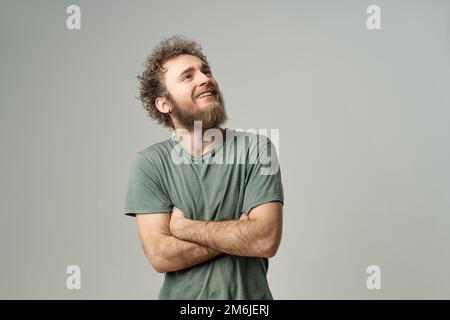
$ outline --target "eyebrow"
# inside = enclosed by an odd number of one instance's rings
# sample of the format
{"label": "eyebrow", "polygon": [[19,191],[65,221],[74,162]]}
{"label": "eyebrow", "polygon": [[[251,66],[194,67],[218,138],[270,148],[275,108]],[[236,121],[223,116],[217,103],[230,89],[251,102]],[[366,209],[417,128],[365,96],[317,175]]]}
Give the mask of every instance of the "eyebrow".
{"label": "eyebrow", "polygon": [[[186,69],[178,76],[178,80],[179,79],[183,78],[181,77],[188,73],[194,70],[196,68],[192,67],[190,67]],[[209,66],[207,64],[203,63],[202,64],[201,69],[206,69],[210,70]]]}

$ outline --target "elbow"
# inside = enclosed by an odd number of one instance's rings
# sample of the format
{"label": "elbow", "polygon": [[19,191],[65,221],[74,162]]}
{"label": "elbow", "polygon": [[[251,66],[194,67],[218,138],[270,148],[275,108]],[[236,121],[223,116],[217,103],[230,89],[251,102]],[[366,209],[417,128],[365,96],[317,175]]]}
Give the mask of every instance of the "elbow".
{"label": "elbow", "polygon": [[151,265],[156,272],[161,273],[165,273],[170,272],[169,267],[164,258],[164,257],[160,251],[150,250],[152,251],[146,251],[146,255]]}
{"label": "elbow", "polygon": [[271,237],[264,239],[262,247],[262,256],[266,258],[271,258],[275,256],[278,250],[280,243],[280,237],[276,236],[275,237]]}
{"label": "elbow", "polygon": [[163,274],[161,273],[166,273],[170,271],[168,269],[167,271],[164,267],[158,266],[153,265],[154,270],[157,272]]}
{"label": "elbow", "polygon": [[148,258],[150,262],[151,265],[156,272],[161,273],[166,273],[167,271],[164,267],[162,263],[159,262],[159,259],[155,258]]}
{"label": "elbow", "polygon": [[145,255],[153,268],[156,272],[161,273],[165,273],[169,271],[168,269],[167,271],[166,265],[163,260],[163,259],[159,253],[157,253],[155,249],[152,249],[145,246],[143,246],[144,251]]}
{"label": "elbow", "polygon": [[150,256],[148,255],[147,257],[151,265],[156,272],[161,273],[166,273],[170,271],[171,270],[168,270],[165,263],[164,264],[162,260],[160,257]]}
{"label": "elbow", "polygon": [[278,246],[274,245],[271,245],[267,246],[263,253],[263,257],[267,258],[271,258],[275,256],[278,250]]}

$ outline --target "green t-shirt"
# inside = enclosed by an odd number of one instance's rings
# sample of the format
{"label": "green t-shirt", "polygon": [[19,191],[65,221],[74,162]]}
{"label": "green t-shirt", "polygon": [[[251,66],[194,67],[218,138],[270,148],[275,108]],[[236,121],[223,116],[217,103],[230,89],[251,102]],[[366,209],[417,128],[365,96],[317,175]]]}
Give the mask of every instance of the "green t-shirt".
{"label": "green t-shirt", "polygon": [[[153,145],[138,153],[131,167],[125,210],[125,214],[129,215],[170,212],[173,206],[181,209],[186,217],[196,220],[238,220],[243,212],[247,213],[255,206],[272,201],[284,202],[282,182],[277,153],[271,140],[265,136],[255,133],[244,132],[226,128],[223,137],[223,142],[199,157],[193,157],[178,142],[175,132],[167,140]],[[159,295],[159,299],[272,299],[266,276],[268,269],[268,258],[247,257],[222,254],[210,260],[186,269],[166,273],[163,286]]]}

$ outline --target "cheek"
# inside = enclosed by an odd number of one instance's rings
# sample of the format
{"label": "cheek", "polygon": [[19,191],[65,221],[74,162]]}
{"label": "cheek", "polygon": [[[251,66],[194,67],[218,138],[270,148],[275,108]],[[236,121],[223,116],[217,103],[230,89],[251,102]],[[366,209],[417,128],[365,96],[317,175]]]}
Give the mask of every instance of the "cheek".
{"label": "cheek", "polygon": [[194,93],[195,95],[194,88],[190,87],[186,87],[184,91],[183,90],[183,95],[184,99],[189,100],[193,100],[194,98]]}
{"label": "cheek", "polygon": [[193,91],[190,90],[192,89],[185,87],[187,88],[180,88],[178,91],[174,92],[173,91],[173,96],[176,100],[177,101],[183,101],[192,100],[193,95]]}

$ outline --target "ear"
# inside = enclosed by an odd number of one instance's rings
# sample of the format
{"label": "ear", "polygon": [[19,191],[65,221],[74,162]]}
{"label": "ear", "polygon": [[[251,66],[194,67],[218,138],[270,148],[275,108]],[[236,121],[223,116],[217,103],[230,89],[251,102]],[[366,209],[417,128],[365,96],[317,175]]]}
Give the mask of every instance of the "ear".
{"label": "ear", "polygon": [[169,113],[172,111],[172,107],[169,103],[166,98],[162,97],[158,97],[155,101],[155,104],[158,110],[162,113]]}

